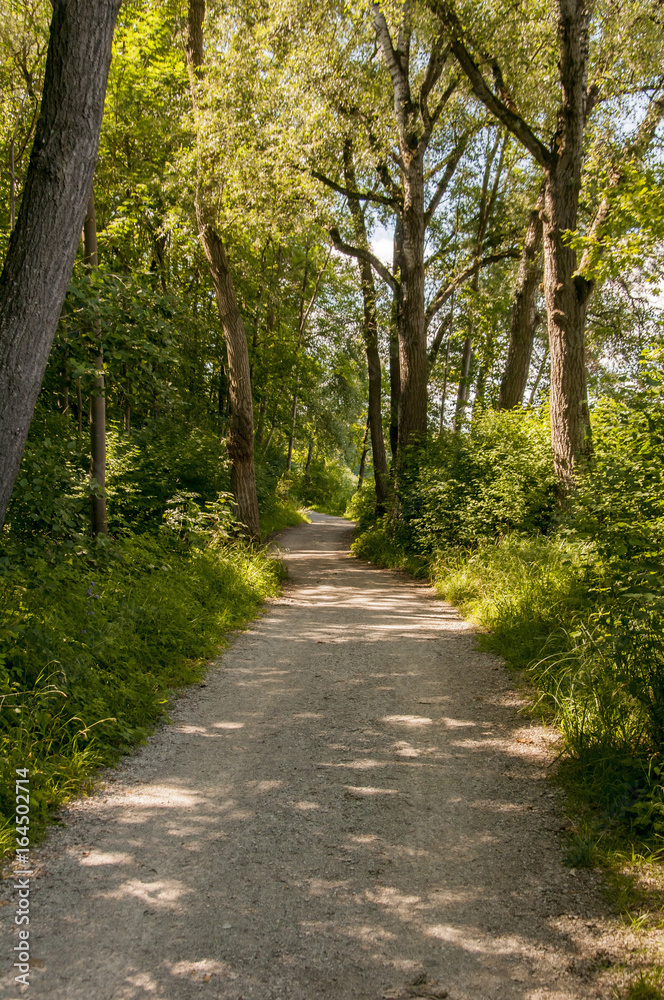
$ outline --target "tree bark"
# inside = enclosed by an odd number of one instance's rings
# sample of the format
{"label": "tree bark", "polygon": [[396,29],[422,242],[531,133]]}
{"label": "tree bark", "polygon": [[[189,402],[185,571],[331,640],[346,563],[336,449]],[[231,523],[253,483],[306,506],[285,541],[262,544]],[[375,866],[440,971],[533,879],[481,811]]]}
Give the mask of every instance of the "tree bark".
{"label": "tree bark", "polygon": [[442,389],[440,406],[438,436],[442,434],[444,428],[445,412],[445,408],[447,391],[449,364],[450,336],[449,334],[446,344],[444,367],[443,387]]}
{"label": "tree bark", "polygon": [[292,469],[293,452],[296,426],[298,399],[297,390],[294,395],[291,410],[290,429],[288,442],[286,468],[287,475],[290,476]]}
{"label": "tree bark", "polygon": [[[243,322],[237,303],[236,293],[223,242],[213,223],[214,213],[200,187],[200,161],[197,168],[196,213],[200,236],[208,262],[227,350],[229,382],[229,404],[230,414],[227,447],[231,468],[231,487],[237,507],[238,516],[250,537],[259,538],[260,532],[254,461],[253,403],[248,346]],[[196,126],[199,130],[198,85],[202,76],[203,58],[203,23],[205,12],[205,0],[189,0],[186,41],[185,43]]]}
{"label": "tree bark", "polygon": [[311,435],[309,439],[308,450],[306,462],[305,467],[305,473],[304,478],[306,483],[309,484],[311,480],[311,472],[310,474],[312,459],[313,457],[314,441],[313,435]]}
{"label": "tree bark", "polygon": [[361,489],[365,474],[367,453],[368,451],[368,442],[371,420],[370,414],[369,416],[368,414],[362,443],[362,449],[359,468],[357,490]]}
{"label": "tree bark", "polygon": [[472,346],[472,331],[465,336],[462,353],[461,368],[453,426],[453,431],[456,432],[460,430],[463,424],[465,415],[465,410],[468,402],[470,382],[470,371],[473,357]]}
{"label": "tree bark", "polygon": [[[105,391],[103,368],[103,349],[101,319],[95,321],[95,335],[97,342],[95,356],[95,367],[98,373],[94,380],[90,404],[91,471],[90,475],[91,487],[91,529],[94,537],[100,534],[108,535],[106,503],[106,436]],[[84,225],[84,262],[91,270],[99,267],[94,190],[91,188]]]}
{"label": "tree bark", "polygon": [[588,408],[585,355],[585,334],[587,302],[592,286],[577,271],[577,255],[563,235],[576,230],[583,158],[583,143],[586,119],[590,8],[586,0],[557,0],[562,100],[553,147],[558,153],[551,159],[545,174],[543,222],[546,300],[551,371],[550,387],[552,443],[556,475],[564,491],[573,485],[575,466],[586,462],[591,453],[590,421]]}
{"label": "tree bark", "polygon": [[[382,507],[388,495],[389,478],[382,423],[382,381],[381,364],[378,346],[378,326],[375,283],[371,264],[365,260],[358,260],[363,300],[364,313],[363,332],[369,380],[368,421],[367,426],[370,430],[377,505]],[[354,221],[355,239],[359,246],[369,248],[364,216],[358,198],[349,196],[347,200]],[[346,186],[351,190],[356,190],[356,181],[351,140],[344,144],[344,175]]]}
{"label": "tree bark", "polygon": [[[399,348],[400,337],[399,332],[402,320],[403,311],[400,282],[397,281],[393,287],[392,313],[389,342],[390,405],[390,446],[393,463],[397,460],[399,433],[399,403],[401,392],[401,378]],[[402,264],[402,227],[400,217],[397,214],[393,243],[393,273],[399,276]]]}
{"label": "tree bark", "polygon": [[450,158],[449,169],[443,175],[428,207],[425,202],[424,161],[436,121],[457,85],[453,80],[434,109],[430,111],[428,102],[431,91],[441,77],[449,53],[441,38],[434,39],[418,94],[414,100],[410,82],[411,34],[411,4],[407,1],[403,6],[403,17],[395,42],[392,37],[381,5],[373,1],[372,6],[376,37],[392,81],[394,110],[399,146],[399,163],[402,191],[399,208],[400,242],[398,281],[400,390],[398,425],[398,450],[425,436],[427,431],[428,378],[429,368],[427,361],[424,254],[426,229],[461,157],[466,143],[460,144]]}
{"label": "tree bark", "polygon": [[7,508],[20,463],[76,253],[96,163],[114,28],[120,0],[54,0],[41,109],[17,223],[11,237],[0,282],[0,528],[4,523]]}
{"label": "tree bark", "polygon": [[522,404],[530,367],[535,334],[538,322],[537,299],[543,275],[542,245],[543,237],[541,214],[544,200],[540,197],[536,206],[531,213],[527,229],[513,297],[508,354],[499,392],[498,409],[511,409]]}
{"label": "tree bark", "polygon": [[[503,166],[504,143],[492,185],[491,182],[491,172],[501,141],[500,129],[498,130],[492,146],[487,151],[480,198],[477,229],[475,237],[475,260],[479,261],[484,240],[492,212]],[[473,339],[473,321],[471,316],[468,332],[464,341],[461,366],[461,375],[459,383],[453,428],[455,432],[461,429],[465,418],[470,392],[470,374],[473,357],[472,343]],[[477,267],[472,277],[471,288],[476,295],[479,290],[480,271]]]}
{"label": "tree bark", "polygon": [[223,244],[216,230],[207,224],[202,231],[201,236],[212,279],[227,350],[229,374],[229,404],[230,414],[227,444],[228,455],[231,465],[231,487],[237,506],[239,518],[250,536],[260,538],[260,530],[254,464],[254,441],[253,408],[248,348],[243,322],[237,303],[234,286]]}

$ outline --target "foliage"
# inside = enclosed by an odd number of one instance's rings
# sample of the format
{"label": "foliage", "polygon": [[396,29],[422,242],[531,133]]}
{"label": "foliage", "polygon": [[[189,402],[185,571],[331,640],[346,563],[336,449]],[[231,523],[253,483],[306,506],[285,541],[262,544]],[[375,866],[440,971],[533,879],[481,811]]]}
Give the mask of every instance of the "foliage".
{"label": "foliage", "polygon": [[312,458],[307,472],[306,466],[295,471],[290,478],[289,493],[299,501],[303,506],[330,514],[343,515],[353,493],[354,481],[347,467],[335,460],[318,455]]}
{"label": "foliage", "polygon": [[439,545],[470,545],[482,538],[488,538],[514,531],[548,531],[556,507],[555,486],[550,450],[548,425],[543,417],[518,410],[497,412],[489,410],[481,414],[474,422],[470,436],[446,432],[411,453],[406,460],[392,519],[403,542],[419,554],[431,553]]}

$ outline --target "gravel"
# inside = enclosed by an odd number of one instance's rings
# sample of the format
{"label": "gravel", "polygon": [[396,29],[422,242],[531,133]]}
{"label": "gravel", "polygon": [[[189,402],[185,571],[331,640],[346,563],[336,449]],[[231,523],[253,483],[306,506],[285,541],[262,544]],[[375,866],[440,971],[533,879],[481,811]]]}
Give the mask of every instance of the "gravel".
{"label": "gravel", "polygon": [[281,597],[211,665],[204,684],[188,689],[174,705],[170,721],[104,778],[95,796],[74,802],[37,852],[31,900],[31,986],[16,986],[10,956],[15,940],[12,878],[2,884],[3,968],[0,996],[50,1000],[133,1000],[139,998],[254,1000],[404,1000],[410,996],[460,1000],[555,1000],[611,996],[611,969],[622,960],[627,940],[608,910],[597,874],[564,867],[560,840],[561,804],[548,778],[555,735],[520,712],[524,703],[498,659],[477,649],[473,628],[423,584],[361,563],[349,554],[351,527],[345,520],[314,514],[312,524],[291,529],[279,539],[291,575]]}

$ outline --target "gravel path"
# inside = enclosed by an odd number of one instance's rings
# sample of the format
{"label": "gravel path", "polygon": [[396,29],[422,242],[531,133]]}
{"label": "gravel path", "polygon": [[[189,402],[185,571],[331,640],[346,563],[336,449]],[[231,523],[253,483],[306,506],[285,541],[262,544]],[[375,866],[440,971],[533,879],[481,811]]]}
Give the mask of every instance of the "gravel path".
{"label": "gravel path", "polygon": [[559,841],[560,805],[547,778],[551,735],[518,713],[520,701],[498,659],[476,650],[472,629],[425,586],[359,562],[349,555],[350,525],[341,519],[314,514],[312,522],[281,535],[291,576],[283,596],[211,666],[206,683],[187,692],[174,708],[172,725],[163,727],[104,782],[98,795],[73,805],[38,853],[31,912],[32,971],[29,989],[14,985],[9,956],[14,941],[11,881],[3,885],[4,950],[0,996],[48,1000],[133,1000],[137,998],[252,1000],[378,1000],[416,996],[460,1000],[560,1000],[611,995],[602,970],[612,962],[614,936],[594,874],[564,868]]}

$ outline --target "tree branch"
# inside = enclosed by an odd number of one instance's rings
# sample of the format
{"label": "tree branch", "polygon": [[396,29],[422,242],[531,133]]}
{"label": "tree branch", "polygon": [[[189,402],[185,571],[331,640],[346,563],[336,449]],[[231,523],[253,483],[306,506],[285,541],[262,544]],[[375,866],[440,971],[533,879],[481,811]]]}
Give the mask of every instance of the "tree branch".
{"label": "tree branch", "polygon": [[450,328],[452,320],[452,313],[450,312],[441,322],[427,353],[427,360],[429,372],[432,370],[438,355],[445,334]]}
{"label": "tree branch", "polygon": [[426,313],[426,323],[427,329],[433,318],[458,288],[485,266],[510,258],[515,259],[520,258],[520,253],[514,249],[498,252],[475,260],[456,276],[445,288],[441,288],[427,308]]}
{"label": "tree branch", "polygon": [[379,204],[394,207],[396,199],[370,192],[364,192],[354,191],[336,182],[315,170],[310,170],[311,175],[336,192],[343,195],[347,198],[354,198],[363,201],[370,201]]}
{"label": "tree branch", "polygon": [[343,241],[336,227],[331,227],[329,230],[335,249],[344,254],[353,257],[358,260],[369,262],[376,272],[390,287],[393,291],[397,291],[398,287],[398,282],[382,262],[372,253],[366,249],[353,246]]}
{"label": "tree branch", "polygon": [[428,226],[450,182],[458,164],[465,151],[469,141],[469,133],[466,132],[458,142],[448,160],[445,171],[438,183],[436,190],[424,215],[425,226]]}
{"label": "tree branch", "polygon": [[[464,41],[463,30],[452,5],[448,0],[428,0],[429,6],[446,27],[450,38],[450,45],[459,64],[468,78],[475,96],[508,128],[544,169],[548,168],[552,160],[552,155],[546,146],[539,140],[530,127],[520,115],[492,92],[477,64],[470,53]],[[502,77],[498,66],[493,66],[494,79],[498,73],[500,81]]]}
{"label": "tree branch", "polygon": [[399,49],[395,50],[384,14],[379,4],[375,2],[372,4],[374,23],[377,38],[392,80],[394,95],[394,106],[397,123],[404,139],[408,130],[407,118],[412,108],[412,101],[408,76],[409,32],[401,30],[399,40]]}

